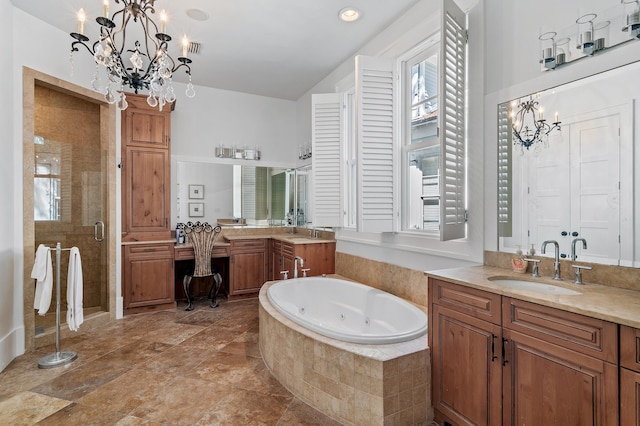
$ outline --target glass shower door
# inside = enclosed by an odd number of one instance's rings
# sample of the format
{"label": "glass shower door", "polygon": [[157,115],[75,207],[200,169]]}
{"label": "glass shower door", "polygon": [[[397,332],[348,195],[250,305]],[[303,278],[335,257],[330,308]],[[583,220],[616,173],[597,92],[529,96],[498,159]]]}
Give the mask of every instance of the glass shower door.
{"label": "glass shower door", "polygon": [[[106,153],[100,135],[100,111],[97,105],[76,97],[43,86],[36,86],[35,99],[35,139],[34,201],[35,245],[44,244],[52,248],[59,241],[63,248],[77,247],[80,252],[83,274],[83,304],[85,317],[95,312],[108,311],[107,254],[107,245],[105,240],[106,176]],[[67,274],[69,253],[63,252],[61,258],[61,323],[66,321]],[[36,335],[55,328],[55,293],[48,313],[44,316],[36,315],[35,324]],[[53,270],[56,271],[55,256],[52,256]]]}

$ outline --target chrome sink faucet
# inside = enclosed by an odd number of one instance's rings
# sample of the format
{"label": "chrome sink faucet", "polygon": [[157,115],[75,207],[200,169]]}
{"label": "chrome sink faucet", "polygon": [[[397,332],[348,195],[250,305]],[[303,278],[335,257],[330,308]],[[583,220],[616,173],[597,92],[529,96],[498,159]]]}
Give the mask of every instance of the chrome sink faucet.
{"label": "chrome sink faucet", "polygon": [[547,240],[542,243],[541,250],[541,254],[545,254],[547,244],[553,244],[555,251],[555,258],[554,265],[555,271],[553,280],[561,280],[560,264],[559,257],[559,245],[557,241],[553,240]]}
{"label": "chrome sink faucet", "polygon": [[576,255],[576,250],[575,250],[577,241],[581,241],[582,243],[582,247],[583,249],[587,249],[587,243],[585,239],[583,238],[576,238],[572,241],[571,248],[571,260],[575,261],[577,256]]}
{"label": "chrome sink faucet", "polygon": [[300,268],[302,268],[304,267],[304,259],[299,256],[296,256],[294,260],[294,278],[298,278],[298,268],[297,266],[299,260]]}

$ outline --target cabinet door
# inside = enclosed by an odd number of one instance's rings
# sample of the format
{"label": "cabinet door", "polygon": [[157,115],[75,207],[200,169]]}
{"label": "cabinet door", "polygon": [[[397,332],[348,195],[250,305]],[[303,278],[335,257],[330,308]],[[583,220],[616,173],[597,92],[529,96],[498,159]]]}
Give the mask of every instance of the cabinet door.
{"label": "cabinet door", "polygon": [[128,148],[125,151],[123,181],[123,237],[125,241],[135,237],[127,234],[152,233],[158,233],[158,237],[169,237],[169,180],[170,176],[169,167],[169,152],[165,150],[157,150],[141,148]]}
{"label": "cabinet door", "polygon": [[501,330],[500,326],[475,318],[435,304],[432,307],[433,320],[430,330],[432,334],[432,390],[436,421],[440,424],[444,420],[460,425],[501,425],[501,419],[501,337]]}
{"label": "cabinet door", "polygon": [[310,244],[301,244],[295,245],[295,255],[303,258],[305,262],[304,268],[309,268],[308,276],[316,276],[324,274],[335,274],[335,243],[312,243]]}
{"label": "cabinet door", "polygon": [[173,248],[172,244],[124,246],[123,267],[123,288],[124,308],[127,309],[139,307],[174,303],[174,269]]}
{"label": "cabinet door", "polygon": [[640,329],[637,329],[622,325],[620,328],[620,365],[634,371],[640,372]]}
{"label": "cabinet door", "polygon": [[623,368],[620,368],[620,425],[624,426],[631,425],[640,426],[640,373]]}
{"label": "cabinet door", "polygon": [[506,328],[502,330],[506,343],[503,376],[503,425],[618,425],[618,369],[616,365],[550,343]]}
{"label": "cabinet door", "polygon": [[266,280],[266,270],[265,272],[266,258],[266,252],[258,252],[256,253],[245,253],[233,255],[231,259],[232,265],[231,267],[233,272],[231,295],[234,295],[258,292]]}

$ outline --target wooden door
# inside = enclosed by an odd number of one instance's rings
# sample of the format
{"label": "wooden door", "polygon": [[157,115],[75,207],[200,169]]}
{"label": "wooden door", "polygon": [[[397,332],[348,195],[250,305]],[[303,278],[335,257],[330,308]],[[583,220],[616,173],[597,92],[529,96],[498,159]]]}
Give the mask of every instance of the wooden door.
{"label": "wooden door", "polygon": [[502,335],[500,326],[472,317],[438,305],[432,305],[432,321],[430,329],[432,336],[432,375],[433,401],[435,412],[435,420],[440,424],[445,420],[458,425],[501,425],[501,419],[501,343]]}
{"label": "wooden door", "polygon": [[620,368],[620,425],[625,426],[640,426],[640,373],[635,371],[629,370],[625,368]]}
{"label": "wooden door", "polygon": [[512,425],[563,425],[618,425],[618,369],[616,365],[505,328],[502,333],[506,343],[503,376],[503,424],[507,426]]}
{"label": "wooden door", "polygon": [[266,266],[267,264],[266,253],[264,250],[259,252],[234,254],[231,258],[231,267],[233,275],[230,294],[234,295],[258,292],[266,280]]}
{"label": "wooden door", "polygon": [[156,233],[158,237],[168,237],[169,229],[169,181],[170,177],[169,164],[169,151],[132,147],[126,149],[124,159],[126,170],[123,177],[123,234],[123,240],[127,241],[136,236],[126,234]]}
{"label": "wooden door", "polygon": [[175,306],[174,291],[174,267],[173,244],[146,244],[142,245],[129,245],[124,247],[123,254],[123,288],[124,308],[129,309],[154,305],[162,305],[169,304]]}

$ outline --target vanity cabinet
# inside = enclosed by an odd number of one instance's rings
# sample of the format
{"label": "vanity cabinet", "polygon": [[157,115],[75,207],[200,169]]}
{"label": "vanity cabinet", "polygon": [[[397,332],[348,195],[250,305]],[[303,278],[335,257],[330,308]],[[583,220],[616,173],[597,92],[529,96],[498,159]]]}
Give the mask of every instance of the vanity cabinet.
{"label": "vanity cabinet", "polygon": [[174,243],[166,243],[162,244],[152,243],[150,244],[136,244],[123,246],[123,299],[125,314],[133,313],[145,310],[163,308],[171,308],[176,306],[174,295]]}
{"label": "vanity cabinet", "polygon": [[[294,278],[294,261],[297,256],[301,257],[304,261],[304,269],[309,269],[306,276],[316,276],[335,273],[335,241],[304,243],[296,243],[274,239],[272,243],[272,269],[271,280],[279,280],[283,278],[281,271],[288,271],[288,278]],[[299,265],[298,264],[298,277],[304,276]]]}
{"label": "vanity cabinet", "polygon": [[640,425],[640,330],[626,326],[620,326],[620,425]]}
{"label": "vanity cabinet", "polygon": [[269,248],[268,239],[241,239],[230,241],[229,280],[229,298],[240,297],[244,295],[250,295],[258,292],[263,284],[268,281],[269,261]]}
{"label": "vanity cabinet", "polygon": [[617,325],[612,323],[527,302],[435,279],[429,277],[431,328],[429,338],[432,351],[432,390],[436,422],[440,424],[465,425],[577,424],[618,425],[618,410]]}

